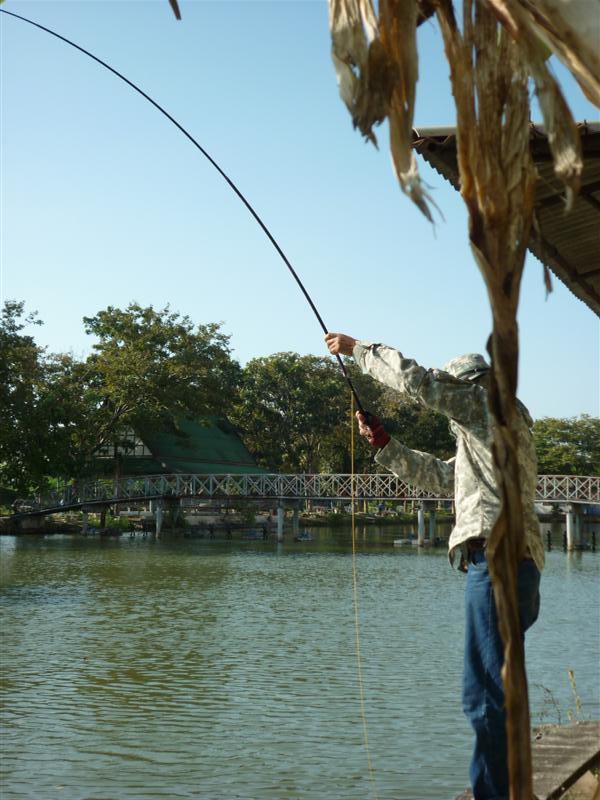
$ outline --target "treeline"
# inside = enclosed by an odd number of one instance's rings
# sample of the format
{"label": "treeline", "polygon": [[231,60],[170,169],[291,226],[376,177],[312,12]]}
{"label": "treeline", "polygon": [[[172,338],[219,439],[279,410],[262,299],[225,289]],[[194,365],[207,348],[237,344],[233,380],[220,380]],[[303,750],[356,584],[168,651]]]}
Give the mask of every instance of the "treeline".
{"label": "treeline", "polygon": [[[230,339],[216,323],[198,325],[166,307],[158,310],[133,303],[123,310],[111,307],[83,320],[85,332],[95,338],[90,356],[81,360],[68,353],[49,353],[24,331],[30,326],[42,324],[35,314],[26,314],[23,302],[8,301],[3,307],[0,325],[0,485],[25,494],[54,480],[88,476],[93,454],[104,445],[118,443],[125,430],[169,425],[175,415],[196,418],[214,414],[230,418],[259,465],[278,472],[349,472],[351,468],[351,396],[337,364],[331,358],[284,353],[253,359],[243,368],[231,356]],[[363,374],[350,360],[346,366],[365,407],[376,411],[391,432],[411,447],[451,458],[455,444],[445,417],[406,401]],[[534,425],[541,473],[597,474],[600,467],[600,420],[589,417],[570,419],[542,419]],[[355,471],[374,471],[373,453],[363,441],[355,437]]]}

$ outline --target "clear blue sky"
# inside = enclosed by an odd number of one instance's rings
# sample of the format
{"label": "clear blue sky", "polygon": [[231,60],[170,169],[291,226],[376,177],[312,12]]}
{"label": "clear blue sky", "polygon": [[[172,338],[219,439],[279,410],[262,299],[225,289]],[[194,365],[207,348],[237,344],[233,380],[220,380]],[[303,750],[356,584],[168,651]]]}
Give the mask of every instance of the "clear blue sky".
{"label": "clear blue sky", "polygon": [[[385,128],[380,129],[380,151],[362,141],[339,98],[332,64],[325,2],[180,2],[184,20],[177,23],[166,0],[127,2],[29,2],[6,0],[3,9],[23,14],[75,40],[139,84],[189,130],[233,178],[269,226],[300,275],[330,329],[394,345],[427,366],[440,366],[457,353],[483,350],[491,328],[489,305],[483,283],[467,245],[465,212],[458,194],[424,163],[419,166],[445,216],[433,229],[401,193],[392,172]],[[23,23],[0,14],[2,139],[1,144],[1,262],[3,299],[25,300],[28,310],[37,310],[45,325],[33,331],[38,342],[53,351],[89,352],[92,342],[83,332],[82,318],[110,305],[124,308],[131,300],[159,308],[166,304],[198,323],[221,322],[239,362],[281,351],[326,354],[320,328],[289,273],[245,208],[199,152],[162,116],[130,88],[83,55]],[[535,416],[599,415],[599,319],[556,279],[553,293],[546,299],[540,262],[528,257],[519,315],[521,338],[520,396]],[[420,30],[421,74],[415,126],[454,124],[454,111],[439,34],[433,23]],[[597,119],[599,115],[562,71],[563,86],[578,119]]]}

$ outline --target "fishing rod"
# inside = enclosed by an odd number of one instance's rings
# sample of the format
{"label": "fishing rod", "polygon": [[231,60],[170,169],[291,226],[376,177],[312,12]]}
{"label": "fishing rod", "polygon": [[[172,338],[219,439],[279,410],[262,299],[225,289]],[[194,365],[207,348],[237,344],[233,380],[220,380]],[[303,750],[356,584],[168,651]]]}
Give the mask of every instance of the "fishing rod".
{"label": "fishing rod", "polygon": [[[84,54],[108,70],[123,81],[144,98],[169,120],[203,155],[218,172],[243,203],[261,228],[283,261],[302,292],[325,334],[329,332],[311,297],[282,249],[266,225],[242,192],[216,161],[182,125],[156,101],[132,81],[110,65],[83,47],[62,35],[47,27],[26,17],[0,8],[1,13],[25,22],[53,36]],[[364,409],[357,392],[340,355],[336,355],[339,366],[356,402],[358,410],[368,419],[369,415]]]}

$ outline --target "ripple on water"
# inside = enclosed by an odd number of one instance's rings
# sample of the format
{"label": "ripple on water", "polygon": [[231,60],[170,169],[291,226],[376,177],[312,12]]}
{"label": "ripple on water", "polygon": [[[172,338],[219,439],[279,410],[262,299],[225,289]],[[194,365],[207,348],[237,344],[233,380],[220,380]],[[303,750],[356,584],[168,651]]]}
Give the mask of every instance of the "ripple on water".
{"label": "ripple on water", "polygon": [[[16,540],[3,569],[2,611],[5,673],[2,686],[5,800],[51,798],[201,798],[205,800],[340,800],[363,800],[372,795],[366,759],[357,675],[351,557],[338,541],[329,548],[325,537],[306,551],[268,544],[261,548],[189,542],[100,543],[89,540]],[[460,712],[460,678],[462,654],[462,577],[449,569],[444,554],[402,553],[384,547],[358,555],[360,644],[369,739],[380,800],[439,800],[464,787],[471,738]],[[597,702],[598,637],[590,624],[588,649],[574,647],[578,637],[574,623],[592,612],[599,557],[592,554],[569,572],[563,553],[551,553],[543,588],[546,613],[532,631],[529,675],[548,684],[560,703],[573,705],[564,662],[574,669],[585,708]]]}

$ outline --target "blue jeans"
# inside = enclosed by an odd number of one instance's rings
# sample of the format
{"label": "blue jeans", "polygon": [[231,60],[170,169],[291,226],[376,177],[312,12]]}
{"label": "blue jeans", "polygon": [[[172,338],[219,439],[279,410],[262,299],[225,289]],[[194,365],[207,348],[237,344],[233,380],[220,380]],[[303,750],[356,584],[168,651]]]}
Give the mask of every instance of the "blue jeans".
{"label": "blue jeans", "polygon": [[[466,628],[463,691],[463,709],[475,732],[475,746],[470,767],[470,779],[475,800],[509,800],[506,719],[501,671],[503,663],[503,646],[497,623],[497,615],[492,586],[484,549],[471,554],[468,569],[466,592]],[[523,639],[525,631],[537,620],[540,603],[539,589],[540,573],[532,560],[526,559],[519,564],[518,578],[519,612]]]}

